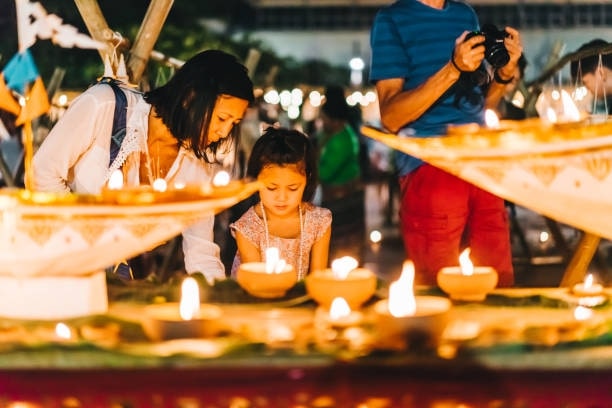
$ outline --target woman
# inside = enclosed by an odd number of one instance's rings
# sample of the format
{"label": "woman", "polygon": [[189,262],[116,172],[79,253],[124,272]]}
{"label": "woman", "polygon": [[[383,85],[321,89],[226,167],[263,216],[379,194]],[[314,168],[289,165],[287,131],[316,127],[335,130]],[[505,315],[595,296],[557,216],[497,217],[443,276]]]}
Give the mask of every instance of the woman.
{"label": "woman", "polygon": [[[66,191],[95,194],[99,193],[113,171],[121,168],[127,185],[150,184],[157,178],[163,178],[168,182],[195,183],[210,179],[215,169],[215,157],[217,152],[233,150],[238,131],[237,127],[253,97],[253,86],[246,69],[234,56],[218,50],[207,50],[196,55],[187,61],[165,85],[144,94],[126,90],[127,108],[125,136],[115,157],[110,159],[111,139],[115,102],[115,96],[110,86],[93,86],[77,98],[51,131],[38,150],[33,161],[33,181],[32,190],[61,192]],[[219,248],[213,241],[214,216],[209,217],[183,231],[183,248],[185,259],[185,268],[188,273],[202,272],[210,282],[225,278],[224,267],[219,258]]]}

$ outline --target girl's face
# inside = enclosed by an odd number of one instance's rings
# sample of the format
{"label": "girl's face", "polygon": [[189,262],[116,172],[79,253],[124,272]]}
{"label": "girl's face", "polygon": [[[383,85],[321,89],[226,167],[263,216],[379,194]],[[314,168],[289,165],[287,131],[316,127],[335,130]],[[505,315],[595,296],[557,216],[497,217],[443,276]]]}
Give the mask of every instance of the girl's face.
{"label": "girl's face", "polygon": [[282,216],[289,215],[296,210],[301,202],[307,180],[305,174],[300,170],[302,167],[295,164],[288,164],[283,166],[277,165],[268,165],[263,167],[257,179],[264,184],[260,191],[260,198],[267,211],[277,216]]}
{"label": "girl's face", "polygon": [[210,123],[208,137],[207,139],[209,144],[216,142],[227,137],[230,133],[233,127],[241,121],[244,115],[249,103],[247,100],[227,95],[220,95],[217,99]]}

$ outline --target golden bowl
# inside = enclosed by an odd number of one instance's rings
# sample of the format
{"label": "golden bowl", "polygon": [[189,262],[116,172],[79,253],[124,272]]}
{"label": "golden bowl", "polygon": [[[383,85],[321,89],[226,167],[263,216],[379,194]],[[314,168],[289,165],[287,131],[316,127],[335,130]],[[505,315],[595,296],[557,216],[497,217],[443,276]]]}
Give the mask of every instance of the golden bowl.
{"label": "golden bowl", "polygon": [[472,275],[463,274],[459,266],[443,267],[438,273],[437,278],[437,285],[454,300],[469,301],[483,301],[489,293],[496,287],[498,280],[498,275],[496,270],[492,267],[480,266],[476,266]]}
{"label": "golden bowl", "polygon": [[341,297],[345,299],[351,309],[355,310],[359,308],[372,297],[376,290],[377,282],[376,276],[369,270],[364,268],[358,268],[351,271],[345,279],[337,278],[331,269],[326,269],[313,272],[305,278],[305,285],[307,293],[322,307],[329,309],[334,298]]}
{"label": "golden bowl", "polygon": [[282,272],[266,273],[265,263],[261,262],[248,262],[240,265],[236,274],[236,279],[239,285],[246,291],[253,296],[261,298],[276,298],[283,297],[289,289],[290,289],[296,284],[298,276],[296,270],[290,265],[286,265]]}

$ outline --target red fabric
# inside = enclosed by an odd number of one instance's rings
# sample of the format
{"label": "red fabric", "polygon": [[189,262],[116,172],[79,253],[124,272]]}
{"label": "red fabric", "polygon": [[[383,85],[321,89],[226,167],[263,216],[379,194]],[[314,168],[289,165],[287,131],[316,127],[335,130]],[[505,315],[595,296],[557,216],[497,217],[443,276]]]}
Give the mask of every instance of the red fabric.
{"label": "red fabric", "polygon": [[60,408],[69,406],[93,408],[123,407],[140,408],[214,407],[223,408],[238,406],[264,408],[319,407],[376,407],[403,408],[426,407],[518,407],[541,408],[610,408],[612,399],[610,384],[610,371],[580,370],[566,372],[542,371],[490,371],[478,368],[463,370],[449,367],[408,369],[403,367],[368,366],[360,364],[322,368],[262,368],[181,369],[169,367],[146,370],[112,370],[102,371],[80,370],[52,371],[42,370],[20,371],[0,371],[0,407],[17,407],[18,402],[29,403],[28,407]]}
{"label": "red fabric", "polygon": [[470,258],[474,265],[495,267],[499,275],[499,286],[512,286],[514,282],[511,247],[508,217],[503,200],[477,187],[433,166],[425,164],[413,172],[400,178],[400,218],[402,235],[407,255],[415,264],[416,283],[431,285],[435,285],[437,273],[442,267],[457,265],[460,252],[465,247],[469,246],[471,250]]}

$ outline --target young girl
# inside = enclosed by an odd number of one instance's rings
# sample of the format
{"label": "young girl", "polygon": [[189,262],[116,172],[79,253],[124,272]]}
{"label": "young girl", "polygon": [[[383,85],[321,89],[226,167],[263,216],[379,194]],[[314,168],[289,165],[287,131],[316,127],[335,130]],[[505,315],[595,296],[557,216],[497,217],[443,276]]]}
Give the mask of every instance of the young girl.
{"label": "young girl", "polygon": [[247,176],[258,179],[263,185],[259,193],[260,201],[251,207],[234,223],[229,226],[236,241],[238,250],[231,270],[234,277],[240,262],[263,262],[267,247],[275,247],[279,249],[281,258],[292,265],[298,271],[298,279],[304,278],[309,272],[327,267],[331,228],[332,213],[327,209],[315,206],[309,202],[313,195],[317,183],[316,162],[316,153],[308,137],[299,131],[282,128],[270,128],[254,144],[247,167]]}

